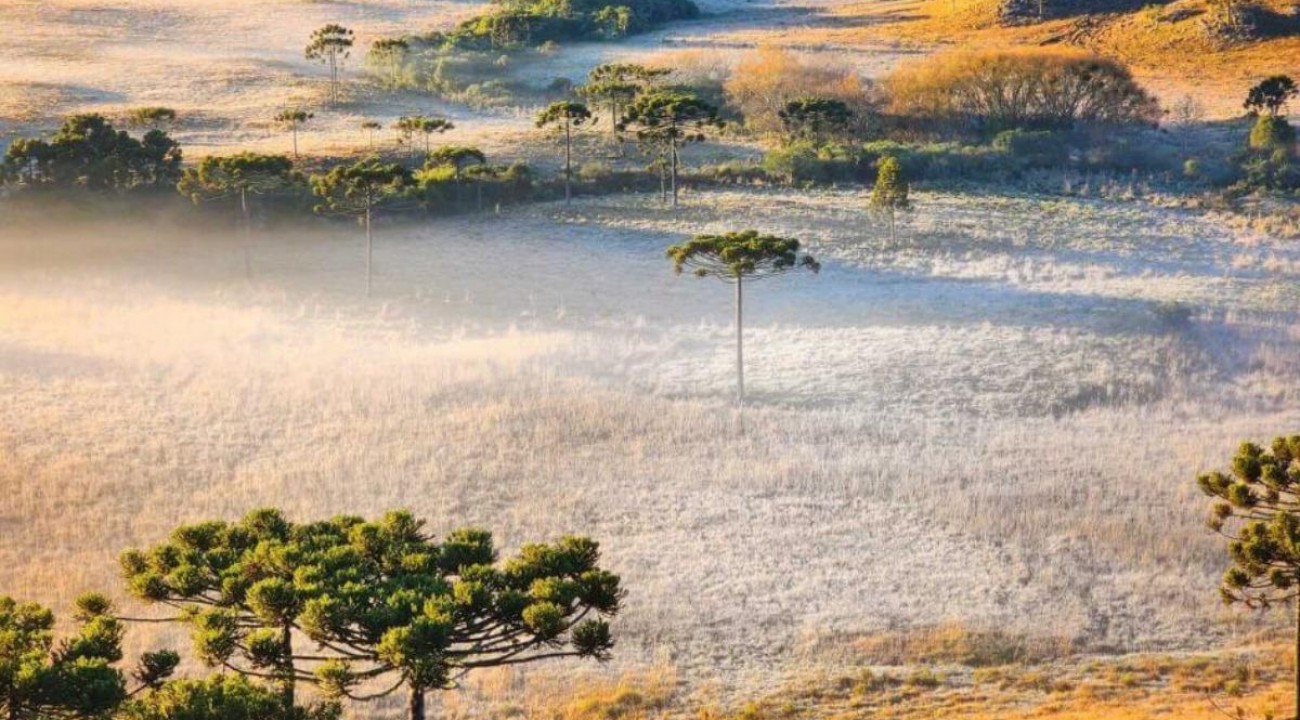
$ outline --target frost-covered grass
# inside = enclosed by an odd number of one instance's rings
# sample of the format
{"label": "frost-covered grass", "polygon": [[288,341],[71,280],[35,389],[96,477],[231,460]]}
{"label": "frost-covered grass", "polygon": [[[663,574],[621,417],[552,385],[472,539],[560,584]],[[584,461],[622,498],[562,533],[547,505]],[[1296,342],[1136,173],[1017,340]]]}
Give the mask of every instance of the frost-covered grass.
{"label": "frost-covered grass", "polygon": [[[841,636],[954,622],[1076,639],[1083,648],[1128,650],[1206,646],[1232,631],[1213,591],[1223,551],[1201,526],[1205,505],[1191,482],[1196,471],[1223,464],[1237,442],[1295,429],[1296,340],[1284,271],[1295,251],[1264,237],[1238,236],[1211,218],[1135,203],[921,194],[898,244],[889,244],[858,193],[721,192],[691,195],[677,217],[643,197],[601,199],[378,230],[376,298],[362,299],[360,237],[350,225],[287,229],[256,237],[251,283],[236,239],[157,221],[122,227],[13,227],[0,232],[0,507],[0,590],[62,605],[88,586],[118,590],[111,560],[122,547],[159,540],[175,523],[275,504],[300,517],[411,507],[440,530],[471,523],[494,528],[508,545],[573,530],[598,537],[630,588],[620,660],[631,665],[665,657],[693,681],[715,675],[739,685],[758,685],[774,665],[810,662],[807,649]],[[741,424],[731,406],[731,299],[726,285],[673,276],[662,249],[689,233],[751,226],[806,238],[826,269],[756,285],[748,297],[750,405]],[[1157,301],[1187,301],[1194,313],[1187,325],[1170,324],[1152,309]]]}

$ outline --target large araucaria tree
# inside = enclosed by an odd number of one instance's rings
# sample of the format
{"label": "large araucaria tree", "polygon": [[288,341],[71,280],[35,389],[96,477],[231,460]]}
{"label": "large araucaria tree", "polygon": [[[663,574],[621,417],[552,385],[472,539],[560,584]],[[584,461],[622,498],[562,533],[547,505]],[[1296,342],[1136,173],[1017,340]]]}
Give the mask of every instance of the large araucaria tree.
{"label": "large araucaria tree", "polygon": [[565,151],[564,162],[564,183],[566,205],[572,200],[572,135],[575,128],[579,128],[594,120],[591,112],[585,104],[571,101],[560,101],[552,104],[543,110],[536,118],[536,123],[539,128],[551,126],[559,127],[562,131]]}
{"label": "large araucaria tree", "polygon": [[[1300,436],[1277,437],[1268,450],[1252,443],[1243,443],[1233,458],[1231,472],[1207,472],[1197,477],[1201,491],[1215,500],[1208,524],[1210,528],[1227,539],[1231,566],[1225,574],[1220,589],[1224,602],[1262,610],[1287,603],[1296,607],[1295,652],[1300,654]],[[1300,666],[1295,669],[1295,716],[1300,716]]]}
{"label": "large araucaria tree", "polygon": [[672,206],[678,205],[678,186],[679,150],[685,143],[702,142],[709,132],[723,126],[716,107],[692,95],[673,92],[656,92],[639,96],[628,108],[619,126],[620,130],[630,130],[634,132],[640,144],[655,154],[661,165],[670,168]]}
{"label": "large araucaria tree", "polygon": [[718,235],[700,235],[687,242],[672,246],[666,251],[676,273],[680,274],[688,270],[697,277],[718,279],[735,285],[737,404],[743,403],[745,398],[743,340],[743,287],[746,280],[760,280],[803,269],[818,273],[821,265],[810,255],[802,251],[800,242],[794,239],[760,234],[755,229]]}
{"label": "large araucaria tree", "polygon": [[560,657],[607,658],[613,644],[606,618],[617,613],[623,594],[618,577],[600,568],[598,545],[584,538],[569,537],[549,545],[525,545],[517,557],[500,564],[491,536],[482,530],[458,530],[440,541],[428,535],[422,523],[405,512],[393,512],[372,523],[352,516],[305,524],[293,524],[276,511],[262,510],[234,523],[211,522],[179,527],[168,541],[148,550],[126,552],[121,563],[134,594],[147,601],[168,605],[178,610],[173,619],[190,624],[198,655],[209,664],[279,684],[285,718],[293,718],[296,689],[301,682],[314,685],[330,696],[366,700],[406,691],[409,720],[423,720],[427,693],[448,688],[474,669],[507,666]]}

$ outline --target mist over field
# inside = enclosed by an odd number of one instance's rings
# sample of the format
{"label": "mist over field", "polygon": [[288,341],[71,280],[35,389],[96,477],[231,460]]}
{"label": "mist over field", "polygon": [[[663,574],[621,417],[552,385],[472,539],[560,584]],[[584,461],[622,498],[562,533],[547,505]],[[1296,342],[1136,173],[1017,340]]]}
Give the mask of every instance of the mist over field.
{"label": "mist over field", "polygon": [[1300,620],[1300,437],[1269,445],[1300,426],[1300,149],[1295,128],[1298,0],[699,0],[227,0],[0,0],[0,716],[10,720],[546,720],[700,720],[1273,718],[1300,698],[1294,629]]}
{"label": "mist over field", "polygon": [[[852,191],[805,194],[716,192],[696,196],[675,223],[646,197],[598,199],[379,229],[374,298],[363,298],[360,237],[347,224],[277,227],[253,238],[248,280],[238,235],[183,219],[59,223],[47,217],[4,228],[0,372],[6,402],[0,447],[6,496],[0,582],[7,591],[61,605],[86,587],[114,587],[113,557],[123,548],[161,539],[174,525],[272,504],[303,518],[408,507],[442,531],[465,525],[492,527],[506,545],[578,531],[596,536],[630,588],[617,667],[668,659],[684,673],[745,688],[774,666],[827,662],[861,634],[954,623],[1070,639],[1094,650],[1194,649],[1240,631],[1203,594],[1219,572],[1217,544],[1205,533],[1194,473],[1217,465],[1239,440],[1294,423],[1295,334],[1282,320],[1293,250],[1181,211],[1073,200],[924,195],[928,211],[900,250],[878,251]],[[750,394],[742,435],[731,401],[730,297],[724,284],[674,276],[662,250],[683,233],[708,231],[742,214],[747,223],[803,233],[825,265],[822,273],[760,283],[750,294]],[[1161,314],[1175,300],[1196,308],[1188,321]]]}

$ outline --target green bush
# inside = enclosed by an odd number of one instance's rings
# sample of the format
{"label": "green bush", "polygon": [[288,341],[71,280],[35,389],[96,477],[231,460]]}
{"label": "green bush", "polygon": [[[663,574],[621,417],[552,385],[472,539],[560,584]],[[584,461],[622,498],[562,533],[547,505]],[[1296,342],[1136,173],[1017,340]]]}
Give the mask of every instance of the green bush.
{"label": "green bush", "polygon": [[1069,161],[1069,137],[1067,133],[1046,130],[1040,131],[1016,129],[1002,132],[995,136],[992,143],[993,148],[1010,155],[1030,167],[1048,167],[1064,165]]}
{"label": "green bush", "polygon": [[1249,146],[1251,150],[1272,151],[1281,149],[1289,152],[1294,146],[1296,142],[1296,131],[1282,116],[1262,115],[1257,120],[1251,131],[1249,138]]}
{"label": "green bush", "polygon": [[798,141],[767,153],[763,160],[762,168],[769,175],[782,178],[792,184],[826,184],[862,180],[862,154],[850,148],[833,143],[818,146],[811,141]]}

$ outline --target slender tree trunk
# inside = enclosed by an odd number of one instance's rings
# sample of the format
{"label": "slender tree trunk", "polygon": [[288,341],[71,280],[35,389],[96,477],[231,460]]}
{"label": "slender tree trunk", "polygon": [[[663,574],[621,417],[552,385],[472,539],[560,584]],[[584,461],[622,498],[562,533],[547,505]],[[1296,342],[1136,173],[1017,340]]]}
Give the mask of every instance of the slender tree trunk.
{"label": "slender tree trunk", "polygon": [[571,129],[569,121],[566,121],[565,126],[565,197],[566,205],[571,204]]}
{"label": "slender tree trunk", "polygon": [[366,239],[366,297],[371,297],[372,291],[373,243],[372,220],[372,201],[368,196],[365,211],[364,220]]}
{"label": "slender tree trunk", "polygon": [[671,164],[671,176],[672,206],[675,210],[678,206],[678,151],[675,142],[671,146],[670,160]]}
{"label": "slender tree trunk", "polygon": [[407,716],[408,720],[425,720],[426,715],[425,708],[425,690],[423,687],[413,686],[410,691],[408,702],[408,711]]}
{"label": "slender tree trunk", "polygon": [[896,216],[894,208],[890,206],[889,213],[890,233],[891,241],[891,245],[897,246],[896,231]]}
{"label": "slender tree trunk", "polygon": [[281,668],[282,676],[282,698],[285,720],[294,720],[295,700],[295,680],[292,656],[292,627],[286,624],[281,630],[281,640],[286,666]]}
{"label": "slender tree trunk", "polygon": [[667,204],[668,200],[667,180],[666,176],[667,170],[665,158],[662,153],[658,159],[660,181],[661,181],[661,204]]}
{"label": "slender tree trunk", "polygon": [[251,219],[246,197],[247,187],[240,187],[240,196],[241,214],[243,223],[243,249],[245,272],[246,279],[252,279],[252,259],[251,254],[252,250],[251,246],[252,242],[251,237],[252,233],[251,224]]}
{"label": "slender tree trunk", "polygon": [[1296,666],[1294,671],[1295,717],[1300,720],[1300,596],[1297,596],[1296,605],[1297,616],[1296,620],[1295,655]]}
{"label": "slender tree trunk", "polygon": [[293,142],[293,151],[295,159],[298,159],[299,155],[298,144],[298,130],[296,122],[292,126],[291,130]]}
{"label": "slender tree trunk", "polygon": [[735,310],[736,340],[737,401],[737,406],[743,405],[745,397],[744,380],[743,341],[743,278],[739,273],[736,277]]}

